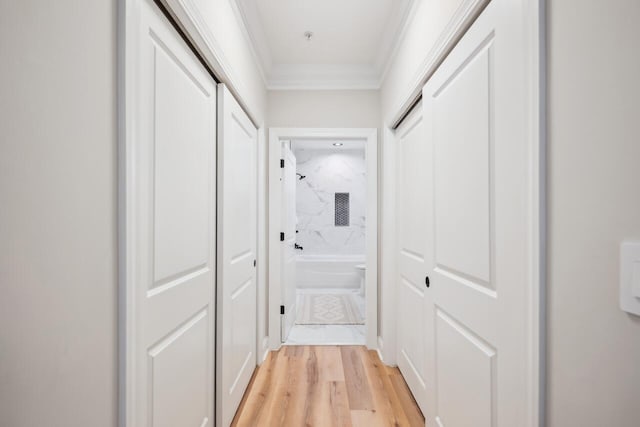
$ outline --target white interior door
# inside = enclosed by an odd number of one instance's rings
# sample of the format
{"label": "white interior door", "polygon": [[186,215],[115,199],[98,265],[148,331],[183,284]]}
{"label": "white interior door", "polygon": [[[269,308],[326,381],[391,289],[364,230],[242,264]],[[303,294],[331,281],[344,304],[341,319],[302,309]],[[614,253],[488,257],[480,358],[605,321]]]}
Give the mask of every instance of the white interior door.
{"label": "white interior door", "polygon": [[214,420],[214,328],[215,249],[216,89],[215,82],[154,3],[143,1],[140,6],[136,37],[137,43],[135,77],[128,81],[134,98],[128,113],[135,137],[127,140],[126,164],[127,254],[127,283],[134,293],[127,301],[127,347],[128,357],[133,357],[133,363],[127,365],[128,375],[127,389],[135,398],[127,401],[127,426],[214,426]]}
{"label": "white interior door", "polygon": [[425,315],[426,297],[426,272],[432,263],[432,231],[431,227],[432,209],[430,189],[428,182],[431,178],[431,171],[428,166],[431,162],[431,150],[424,137],[422,107],[419,103],[396,131],[396,139],[398,150],[398,214],[397,218],[399,234],[398,241],[398,273],[397,288],[398,333],[397,337],[398,349],[397,359],[399,367],[420,408],[425,411],[427,379],[426,374],[426,337],[424,326],[428,320]]}
{"label": "white interior door", "polygon": [[295,250],[296,238],[297,217],[296,208],[296,187],[297,183],[296,170],[296,159],[294,154],[290,148],[288,143],[283,143],[283,153],[282,184],[283,220],[282,229],[284,233],[284,239],[282,246],[282,297],[284,308],[284,313],[281,317],[281,341],[285,342],[296,319],[296,248]]}
{"label": "white interior door", "polygon": [[428,363],[427,379],[434,387],[429,387],[426,424],[448,427],[531,426],[530,406],[535,388],[530,369],[532,334],[530,306],[533,253],[532,214],[532,154],[528,121],[530,88],[527,83],[522,3],[510,0],[494,0],[487,7],[423,89],[425,139],[434,149],[433,163],[425,165],[435,179],[424,183],[433,188],[434,238],[430,242],[434,255],[430,289],[426,291],[433,302],[427,305]]}
{"label": "white interior door", "polygon": [[218,90],[218,294],[217,363],[218,391],[217,396],[217,427],[230,425],[256,365],[257,320],[256,281],[257,207],[257,130],[225,85],[219,84]]}

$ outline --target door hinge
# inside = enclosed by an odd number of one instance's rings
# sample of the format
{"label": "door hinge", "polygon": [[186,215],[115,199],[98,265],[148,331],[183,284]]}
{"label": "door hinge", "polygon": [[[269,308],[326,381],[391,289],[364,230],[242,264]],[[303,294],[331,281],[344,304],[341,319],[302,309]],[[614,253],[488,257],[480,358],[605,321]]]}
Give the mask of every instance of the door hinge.
{"label": "door hinge", "polygon": [[280,241],[284,241],[285,239],[285,234],[286,233],[282,232],[280,234]]}
{"label": "door hinge", "polygon": [[285,166],[285,161],[284,159],[280,159],[280,168],[284,168]]}
{"label": "door hinge", "polygon": [[253,266],[256,267],[257,263],[257,262],[254,258],[253,262]]}
{"label": "door hinge", "polygon": [[280,307],[280,314],[283,315],[285,314],[285,307],[286,306],[282,305]]}

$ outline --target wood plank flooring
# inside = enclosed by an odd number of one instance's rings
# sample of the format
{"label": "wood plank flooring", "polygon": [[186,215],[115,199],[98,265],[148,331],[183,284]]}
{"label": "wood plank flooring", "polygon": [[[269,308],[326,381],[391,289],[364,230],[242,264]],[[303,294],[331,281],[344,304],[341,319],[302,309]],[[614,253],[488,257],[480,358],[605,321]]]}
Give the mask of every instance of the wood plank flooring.
{"label": "wood plank flooring", "polygon": [[286,346],[277,352],[272,352],[262,366],[256,371],[241,403],[232,425],[237,427],[258,426],[263,427],[280,426],[295,427],[310,426],[317,427],[332,426],[349,427],[424,426],[424,419],[398,369],[385,366],[374,351],[368,351],[364,346]]}

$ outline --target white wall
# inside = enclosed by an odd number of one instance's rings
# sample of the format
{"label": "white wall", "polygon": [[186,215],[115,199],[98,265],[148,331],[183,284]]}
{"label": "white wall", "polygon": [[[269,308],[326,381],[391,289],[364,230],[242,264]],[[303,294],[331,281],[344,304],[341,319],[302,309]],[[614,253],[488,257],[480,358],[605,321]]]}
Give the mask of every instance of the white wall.
{"label": "white wall", "polygon": [[[378,152],[382,138],[381,129],[382,123],[380,96],[380,91],[376,90],[276,90],[268,92],[268,127],[290,127],[329,128],[338,127],[351,128],[355,127],[364,128],[378,128]],[[381,326],[381,289],[378,288],[378,331]],[[378,234],[382,232],[380,220],[378,221]],[[382,167],[382,159],[378,154],[378,164]],[[378,199],[379,211],[383,201]],[[383,182],[378,174],[378,183]],[[378,245],[379,253],[382,245]]]}
{"label": "white wall", "polygon": [[[45,2],[0,0],[0,114],[2,118],[0,150],[0,325],[0,425],[15,427],[40,425],[59,426],[117,426],[117,420],[117,198],[116,44],[117,28],[117,1],[90,2],[75,0]],[[245,104],[263,127],[266,115],[266,90],[228,0],[201,1],[220,45]],[[258,267],[265,299],[266,259]],[[262,188],[261,202],[265,202],[266,170],[261,164]]]}
{"label": "white wall", "polygon": [[1,0],[0,8],[0,180],[0,425],[13,427],[50,426],[115,426],[117,422],[117,330],[116,205],[117,175],[116,104],[116,1],[91,2],[75,0],[48,2]]}
{"label": "white wall", "polygon": [[212,34],[219,46],[225,62],[233,76],[233,80],[237,85],[236,89],[244,102],[248,107],[250,114],[256,119],[258,126],[263,126],[266,119],[266,106],[267,94],[265,84],[254,57],[247,36],[238,20],[231,0],[191,0],[198,7]]}
{"label": "white wall", "polygon": [[346,127],[379,128],[381,122],[380,117],[380,105],[379,92],[371,90],[332,90],[328,91],[312,90],[268,91],[268,127]]}
{"label": "white wall", "polygon": [[548,173],[549,203],[548,306],[548,427],[578,426],[588,427],[606,426],[627,427],[640,426],[640,318],[623,313],[618,307],[618,253],[620,241],[627,238],[640,240],[640,168],[638,162],[640,158],[640,57],[638,45],[640,38],[640,3],[636,0],[587,1],[550,0],[548,4],[549,48],[548,127],[549,162]]}
{"label": "white wall", "polygon": [[403,97],[411,90],[411,86],[418,77],[422,64],[456,11],[465,0],[416,0],[409,24],[405,32],[404,37],[392,60],[380,90],[381,95],[382,117],[387,125],[392,116],[398,113],[397,110],[404,101]]}
{"label": "white wall", "polygon": [[[298,222],[296,240],[304,249],[301,253],[305,255],[361,255],[364,261],[365,251],[366,203],[366,170],[364,150],[320,149],[295,149],[298,172],[306,177],[302,180],[297,180],[296,203],[297,218]],[[336,191],[349,193],[350,219],[349,226],[335,226],[335,195]]]}
{"label": "white wall", "polygon": [[[268,102],[267,106],[269,127],[294,128],[378,128],[378,142],[381,137],[380,127],[382,123],[380,111],[380,93],[376,90],[276,90],[268,92]],[[373,342],[375,338],[368,338],[368,342]],[[380,233],[380,222],[378,221],[378,233]]]}

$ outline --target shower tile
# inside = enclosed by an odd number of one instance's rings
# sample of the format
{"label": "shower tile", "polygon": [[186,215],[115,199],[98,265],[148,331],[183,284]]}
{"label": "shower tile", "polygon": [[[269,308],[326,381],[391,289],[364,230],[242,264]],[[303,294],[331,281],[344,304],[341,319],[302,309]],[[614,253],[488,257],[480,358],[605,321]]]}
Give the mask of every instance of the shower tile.
{"label": "shower tile", "polygon": [[[297,228],[299,232],[296,237],[299,244],[304,247],[304,254],[360,255],[365,253],[366,197],[366,170],[364,150],[342,150],[338,153],[333,150],[310,150],[300,149],[295,151],[297,162],[297,171],[307,177],[297,181]],[[347,221],[336,224],[336,193],[349,193]]]}

